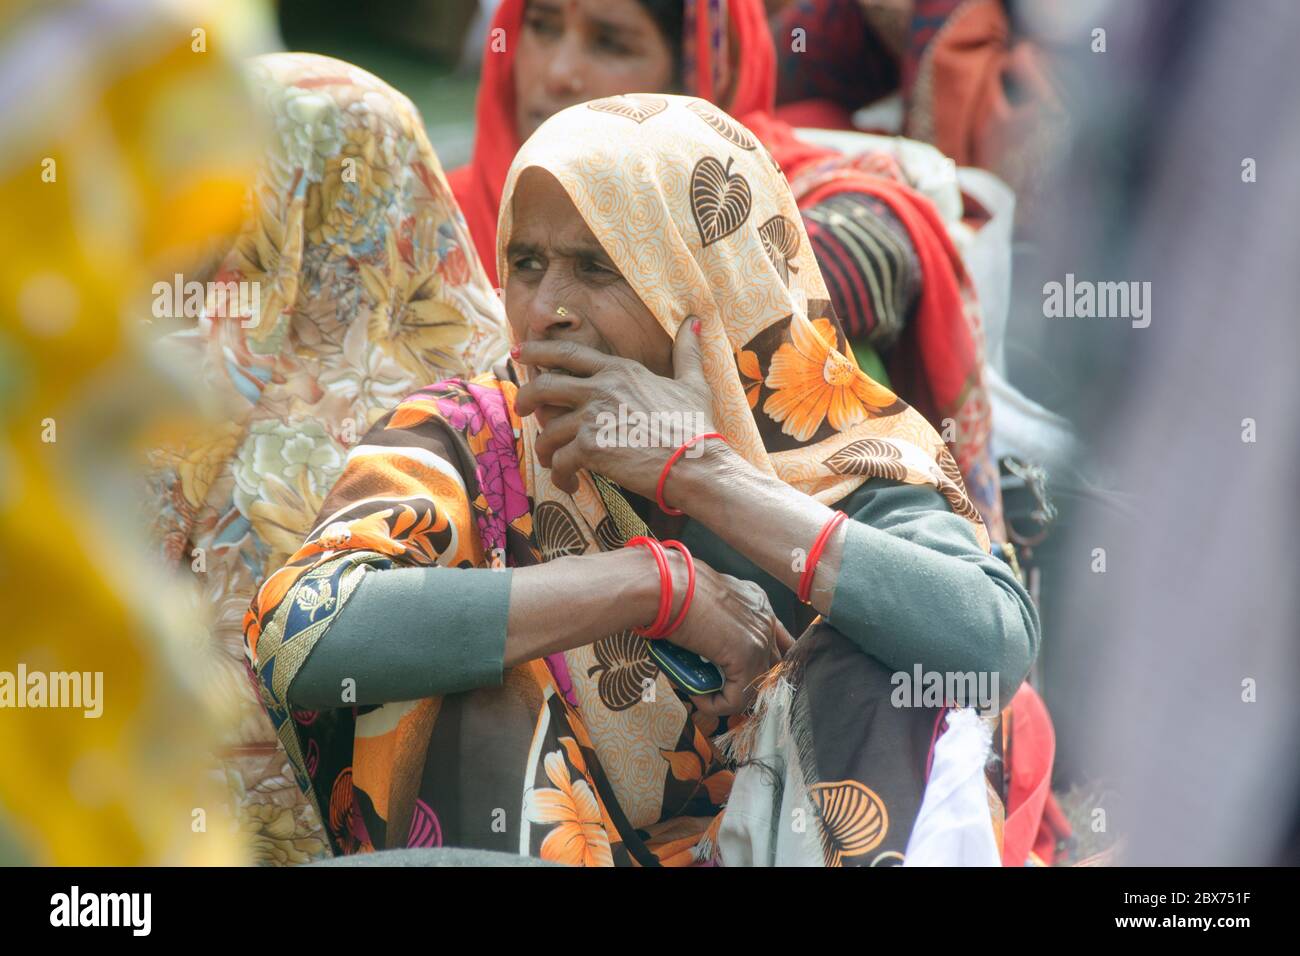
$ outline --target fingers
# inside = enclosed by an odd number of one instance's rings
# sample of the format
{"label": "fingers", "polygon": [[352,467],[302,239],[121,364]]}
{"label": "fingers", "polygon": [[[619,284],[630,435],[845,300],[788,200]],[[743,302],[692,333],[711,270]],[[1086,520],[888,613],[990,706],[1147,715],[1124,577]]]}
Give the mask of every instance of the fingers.
{"label": "fingers", "polygon": [[673,357],[674,376],[676,380],[702,386],[706,385],[702,363],[701,349],[700,320],[696,316],[688,315],[679,326],[674,342]]}
{"label": "fingers", "polygon": [[560,368],[582,376],[593,375],[602,370],[620,366],[627,361],[621,357],[607,354],[587,346],[567,341],[546,340],[521,343],[514,358],[520,364],[550,368]]}
{"label": "fingers", "polygon": [[537,458],[544,467],[552,468],[555,453],[576,439],[581,428],[583,418],[581,412],[576,411],[560,415],[549,420],[539,434],[535,447]]}
{"label": "fingers", "polygon": [[550,467],[552,480],[556,486],[566,493],[571,495],[577,492],[579,486],[578,473],[582,466],[582,455],[581,451],[575,442],[569,442],[552,454]]}
{"label": "fingers", "polygon": [[773,624],[773,636],[779,656],[783,658],[794,646],[795,642],[793,638],[778,618],[773,614],[772,618]]}
{"label": "fingers", "polygon": [[551,405],[563,407],[575,407],[583,403],[591,393],[592,387],[588,379],[568,375],[543,372],[533,377],[518,390],[516,405],[516,412],[522,417],[532,414],[539,408],[545,405]]}
{"label": "fingers", "polygon": [[722,717],[729,716],[739,713],[744,707],[743,695],[738,701],[734,699],[735,695],[729,695],[728,690],[737,685],[729,680],[722,691],[708,695],[692,696],[691,699],[699,711],[706,716],[713,717]]}

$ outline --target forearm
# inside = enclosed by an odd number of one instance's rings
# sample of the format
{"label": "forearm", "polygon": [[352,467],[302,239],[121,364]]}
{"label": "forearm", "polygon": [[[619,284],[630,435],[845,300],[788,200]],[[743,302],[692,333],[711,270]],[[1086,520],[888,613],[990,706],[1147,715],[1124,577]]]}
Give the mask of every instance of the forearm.
{"label": "forearm", "polygon": [[[759,472],[720,442],[709,442],[704,454],[695,459],[683,458],[673,467],[664,494],[669,500],[792,591],[797,591],[809,551],[834,511],[772,476]],[[842,526],[834,530],[815,569],[810,603],[824,615],[830,610],[839,573],[845,531]]]}
{"label": "forearm", "polygon": [[[588,644],[607,636],[651,623],[657,613],[660,594],[659,577],[653,557],[644,548],[626,548],[613,551],[560,558],[540,565],[515,570],[511,584],[508,629],[505,644],[505,663],[507,667]],[[674,607],[679,607],[684,593],[685,567],[679,555],[668,552],[675,586]]]}
{"label": "forearm", "polygon": [[[561,558],[545,564],[501,571],[431,567],[370,571],[300,668],[288,692],[291,704],[308,709],[377,704],[455,693],[500,684],[505,668],[590,643],[612,633],[649,623],[657,611],[659,580],[652,557],[642,549]],[[684,590],[684,574],[674,562],[675,607]]]}

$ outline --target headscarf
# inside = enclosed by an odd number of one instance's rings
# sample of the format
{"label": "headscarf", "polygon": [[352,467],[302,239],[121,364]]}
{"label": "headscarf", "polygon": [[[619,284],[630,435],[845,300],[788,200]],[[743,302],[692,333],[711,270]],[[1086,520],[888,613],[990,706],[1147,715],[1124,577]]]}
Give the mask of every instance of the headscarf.
{"label": "headscarf", "polygon": [[[982,327],[974,288],[943,223],[930,201],[898,179],[880,175],[869,157],[847,157],[837,151],[799,140],[790,126],[774,117],[776,53],[761,0],[687,0],[687,56],[683,62],[686,91],[713,101],[754,133],[790,181],[800,209],[806,209],[837,192],[859,192],[881,200],[902,224],[917,254],[922,274],[921,292],[915,312],[887,358],[890,381],[948,440],[971,495],[995,540],[1005,540],[999,476],[991,451],[991,409],[983,378]],[[471,163],[449,174],[448,180],[464,212],[478,252],[492,282],[497,283],[494,246],[506,174],[520,145],[515,123],[514,57],[527,0],[503,0],[493,20],[478,94],[476,139]],[[717,95],[730,86],[727,103],[717,103]],[[506,40],[502,51],[493,47],[493,35]],[[699,90],[703,76],[715,94]],[[708,69],[693,64],[701,58],[701,50]]]}
{"label": "headscarf", "polygon": [[[466,382],[441,382],[402,401],[356,449],[302,549],[264,585],[245,622],[249,658],[303,788],[315,796],[339,852],[373,849],[471,824],[448,822],[447,777],[507,781],[499,807],[524,794],[521,851],[577,862],[690,863],[704,859],[732,778],[707,738],[723,726],[703,719],[656,668],[640,638],[624,632],[512,670],[505,677],[512,699],[541,708],[519,724],[495,688],[328,717],[294,712],[286,699],[293,677],[367,572],[397,566],[486,567],[496,554],[509,567],[619,547],[646,527],[616,486],[584,471],[574,496],[560,491],[536,457],[537,422],[514,414],[514,394],[528,370],[514,367]],[[702,360],[718,429],[754,466],[825,502],[835,504],[871,477],[934,486],[988,546],[977,511],[962,490],[960,473],[940,438],[919,415],[859,370],[845,344],[785,179],[752,133],[715,107],[696,98],[644,94],[608,98],[566,109],[547,120],[514,160],[505,184],[498,266],[507,277],[514,188],[522,171],[536,165],[553,173],[625,279],[670,336],[690,313],[701,318]],[[491,739],[463,739],[449,752],[436,735],[442,724],[491,727]],[[516,733],[536,735],[530,747],[511,749]]]}
{"label": "headscarf", "polygon": [[242,823],[253,838],[259,862],[301,863],[325,849],[246,679],[242,642],[242,617],[259,584],[300,546],[349,452],[374,421],[405,395],[431,382],[487,369],[508,348],[503,309],[475,262],[475,254],[417,112],[407,98],[364,70],[317,55],[276,53],[253,59],[247,70],[260,118],[270,119],[271,145],[262,155],[237,237],[211,274],[215,283],[252,283],[261,293],[247,310],[225,306],[211,293],[193,329],[171,337],[175,358],[205,383],[207,396],[219,407],[223,423],[156,452],[156,535],[169,562],[193,566],[199,593],[196,613],[207,620],[213,637],[205,649],[213,694],[238,703],[240,721],[223,757]]}

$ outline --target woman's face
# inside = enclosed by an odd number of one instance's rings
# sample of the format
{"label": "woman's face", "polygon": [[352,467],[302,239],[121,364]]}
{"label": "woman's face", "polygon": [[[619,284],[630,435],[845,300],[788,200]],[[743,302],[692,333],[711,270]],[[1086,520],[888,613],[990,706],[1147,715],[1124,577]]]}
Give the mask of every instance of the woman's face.
{"label": "woman's face", "polygon": [[521,141],[531,135],[546,118],[566,107],[592,99],[626,93],[672,91],[674,56],[658,26],[637,0],[528,0],[514,65],[517,130]]}
{"label": "woman's face", "polygon": [[575,342],[615,356],[636,360],[659,375],[672,376],[672,339],[619,272],[558,181],[548,172],[535,166],[521,173],[512,199],[512,231],[507,246],[508,277],[505,289],[506,310],[516,341],[558,340]]}

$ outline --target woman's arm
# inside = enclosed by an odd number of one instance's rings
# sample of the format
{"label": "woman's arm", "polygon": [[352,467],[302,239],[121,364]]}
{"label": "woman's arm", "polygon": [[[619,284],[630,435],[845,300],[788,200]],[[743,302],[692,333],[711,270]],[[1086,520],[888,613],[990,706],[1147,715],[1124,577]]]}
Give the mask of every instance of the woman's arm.
{"label": "woman's arm", "polygon": [[301,666],[289,689],[289,701],[299,708],[316,709],[419,699],[500,684],[506,668],[589,643],[650,621],[656,614],[660,589],[653,559],[645,552],[624,550],[561,558],[536,566],[502,570],[429,567],[370,570]]}
{"label": "woman's arm", "polygon": [[[1001,692],[1006,696],[1023,680],[1036,653],[1039,636],[1037,616],[1030,599],[1008,565],[981,548],[969,521],[953,513],[942,495],[932,487],[872,479],[847,501],[850,518],[836,529],[813,575],[812,605],[841,632],[888,665],[908,671],[919,662],[925,670],[998,672]],[[715,441],[705,455],[675,464],[666,487],[666,497],[793,591],[801,574],[794,549],[808,550],[832,510],[774,478],[759,473],[726,446]]]}
{"label": "woman's arm", "polygon": [[[301,666],[286,695],[293,706],[312,710],[427,698],[501,684],[504,669],[587,644],[650,622],[657,612],[661,586],[654,559],[642,549],[623,549],[561,558],[539,565],[507,570],[436,568],[399,568],[369,572]],[[751,685],[790,645],[792,640],[775,616],[764,592],[757,585],[720,573],[697,560],[695,599],[672,641],[713,661],[723,672],[726,684],[719,693],[694,699],[704,713],[719,715],[739,712],[752,697]],[[684,604],[687,578],[684,559],[670,550],[674,618]]]}

